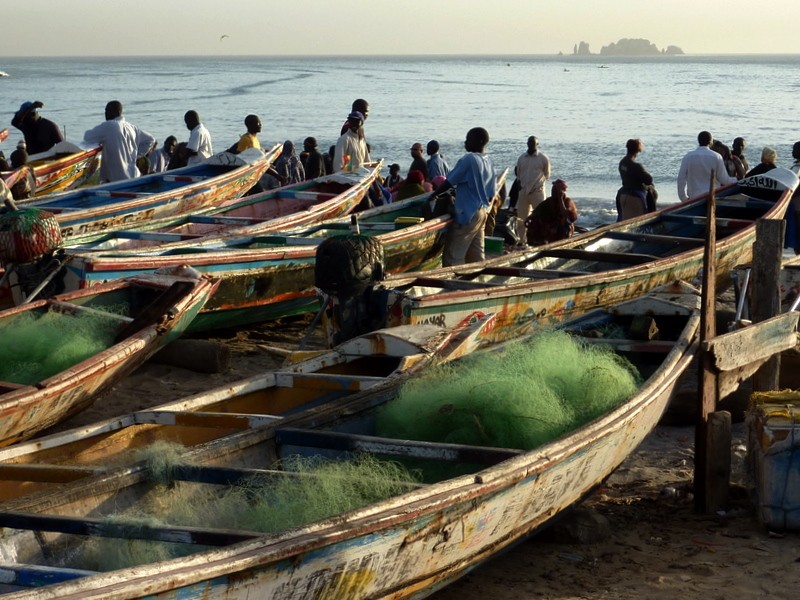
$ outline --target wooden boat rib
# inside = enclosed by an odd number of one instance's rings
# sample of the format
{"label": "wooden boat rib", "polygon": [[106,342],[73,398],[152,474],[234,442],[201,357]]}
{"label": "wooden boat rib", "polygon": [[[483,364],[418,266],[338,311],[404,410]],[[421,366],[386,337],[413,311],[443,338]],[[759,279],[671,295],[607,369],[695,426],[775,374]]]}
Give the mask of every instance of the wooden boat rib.
{"label": "wooden boat rib", "polygon": [[[90,148],[84,148],[68,142],[60,142],[47,152],[30,155],[28,165],[33,168],[36,184],[36,195],[41,196],[66,190],[82,185],[98,170],[101,158],[102,148],[98,147]],[[10,187],[19,170],[2,173],[2,177],[7,181]]]}
{"label": "wooden boat rib", "polygon": [[250,150],[237,155],[226,153],[215,155],[203,163],[166,172],[147,175],[134,179],[104,184],[35,199],[25,203],[24,207],[34,207],[53,213],[60,225],[62,238],[68,244],[90,241],[103,235],[108,230],[124,228],[128,229],[177,214],[184,214],[208,210],[227,200],[240,197],[254,185],[279,153],[282,146],[279,144],[264,153],[258,150]]}
{"label": "wooden boat rib", "polygon": [[[698,283],[703,261],[707,199],[704,195],[691,201],[667,207],[659,212],[599,228],[563,241],[473,264],[416,274],[394,275],[371,287],[365,309],[371,316],[370,321],[382,325],[434,323],[443,326],[451,326],[480,314],[494,313],[499,321],[496,332],[499,337],[519,335],[538,325],[550,323],[641,294],[677,279]],[[733,266],[751,260],[756,219],[782,219],[798,180],[790,170],[776,169],[763,176],[748,178],[717,192],[717,243],[716,248],[718,285],[726,285]],[[343,326],[334,322],[333,330]]]}
{"label": "wooden boat rib", "polygon": [[[149,487],[138,470],[125,469],[64,484],[57,493],[36,494],[0,505],[0,524],[10,528],[0,554],[7,557],[1,567],[8,582],[37,585],[47,575],[54,584],[9,595],[14,598],[124,598],[204,595],[208,598],[253,596],[282,598],[333,597],[347,599],[373,597],[420,598],[430,594],[509,545],[529,535],[590,492],[638,445],[660,416],[679,377],[691,361],[697,346],[695,336],[699,323],[696,297],[675,289],[665,298],[640,298],[615,311],[597,311],[570,325],[583,332],[625,315],[649,314],[672,323],[662,331],[673,343],[632,398],[594,421],[541,447],[528,451],[376,439],[369,429],[374,410],[394,394],[378,388],[340,401],[322,404],[251,431],[239,432],[189,451],[195,466],[179,472],[182,479],[220,482],[266,468],[265,457],[279,457],[302,444],[311,452],[329,453],[337,447],[365,449],[370,443],[381,452],[410,455],[422,450],[436,461],[453,461],[465,456],[488,465],[472,473],[416,487],[398,495],[350,512],[274,534],[181,527],[144,527],[136,536],[146,539],[179,540],[191,544],[206,542],[219,547],[159,563],[100,573],[31,564],[26,556],[40,552],[39,542],[32,542],[30,551],[22,541],[32,538],[30,531],[98,533],[97,514],[83,518],[94,507],[122,502],[135,504],[136,489]],[[58,540],[40,532],[40,541],[47,545]],[[131,532],[105,530],[107,534],[128,537]],[[635,361],[644,354],[637,351],[628,355]]]}
{"label": "wooden boat rib", "polygon": [[88,243],[69,246],[72,252],[100,251],[105,253],[131,250],[144,251],[150,247],[158,247],[159,252],[178,251],[182,248],[193,248],[217,244],[228,238],[266,234],[275,231],[296,229],[348,214],[358,206],[379,174],[383,162],[376,162],[356,172],[338,173],[268,191],[228,200],[201,214],[178,215],[174,219],[158,221],[132,231],[116,230]]}
{"label": "wooden boat rib", "polygon": [[[253,323],[316,310],[319,306],[314,279],[317,246],[326,238],[350,234],[349,217],[294,232],[259,235],[211,237],[151,249],[111,252],[74,252],[65,268],[63,283],[66,289],[78,289],[122,277],[161,270],[165,272],[188,263],[198,271],[221,281],[220,288],[190,328],[194,331]],[[357,213],[361,234],[377,237],[385,255],[384,271],[390,273],[429,268],[438,265],[445,232],[451,221],[448,215],[406,225],[396,222],[403,217],[422,217],[430,194]],[[499,178],[501,185],[507,175],[505,171]]]}
{"label": "wooden boat rib", "polygon": [[[29,316],[39,320],[49,312],[61,313],[63,319],[77,319],[86,314],[97,316],[116,326],[116,337],[98,351],[61,371],[35,381],[0,381],[0,445],[6,445],[29,437],[89,405],[100,394],[107,390],[170,341],[182,333],[215,289],[216,284],[206,279],[182,279],[167,277],[147,276],[109,283],[92,289],[63,294],[0,312],[0,321],[6,341],[21,322],[29,323]],[[19,360],[26,360],[25,347],[15,349]],[[70,335],[70,328],[66,324],[63,335]]]}

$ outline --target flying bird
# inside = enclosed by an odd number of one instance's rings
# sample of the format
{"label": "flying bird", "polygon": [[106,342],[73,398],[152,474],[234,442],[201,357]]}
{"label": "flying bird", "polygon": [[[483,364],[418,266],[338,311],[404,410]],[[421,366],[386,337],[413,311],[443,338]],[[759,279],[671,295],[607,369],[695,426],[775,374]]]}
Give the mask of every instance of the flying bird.
{"label": "flying bird", "polygon": [[224,34],[220,36],[219,41],[221,42],[224,38],[228,38],[230,36],[226,34]]}

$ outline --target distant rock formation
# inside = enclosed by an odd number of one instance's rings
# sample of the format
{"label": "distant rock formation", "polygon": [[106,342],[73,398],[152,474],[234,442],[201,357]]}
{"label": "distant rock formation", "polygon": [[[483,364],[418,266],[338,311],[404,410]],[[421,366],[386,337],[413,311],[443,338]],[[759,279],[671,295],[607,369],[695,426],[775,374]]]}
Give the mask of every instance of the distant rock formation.
{"label": "distant rock formation", "polygon": [[[673,45],[668,46],[664,49],[660,50],[653,43],[646,39],[634,39],[624,38],[607,46],[602,47],[599,54],[603,56],[643,56],[666,55],[680,55],[684,54],[682,49]],[[591,55],[588,43],[582,41],[574,46],[573,55],[586,56]]]}

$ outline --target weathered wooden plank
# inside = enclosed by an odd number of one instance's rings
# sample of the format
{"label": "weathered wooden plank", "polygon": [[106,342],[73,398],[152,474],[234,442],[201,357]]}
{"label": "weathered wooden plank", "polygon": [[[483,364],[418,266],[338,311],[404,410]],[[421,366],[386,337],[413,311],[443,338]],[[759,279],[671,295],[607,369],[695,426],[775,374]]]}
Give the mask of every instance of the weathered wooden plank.
{"label": "weathered wooden plank", "polygon": [[186,427],[195,427],[246,430],[265,425],[280,420],[281,416],[267,415],[257,415],[234,413],[191,411],[168,411],[138,411],[134,416],[137,424],[147,424],[170,425]]}
{"label": "weathered wooden plank", "polygon": [[704,239],[691,237],[656,234],[639,233],[624,231],[609,231],[604,236],[611,239],[642,242],[662,245],[685,246],[696,247],[704,244]]}
{"label": "weathered wooden plank", "polygon": [[370,453],[476,464],[494,464],[521,454],[521,450],[406,440],[401,440],[371,436],[293,428],[284,428],[276,431],[276,444],[311,447],[342,451],[358,451]]}
{"label": "weathered wooden plank", "polygon": [[635,253],[596,251],[568,248],[555,248],[544,250],[540,253],[541,257],[561,258],[566,259],[585,260],[595,262],[604,262],[636,265],[654,261],[660,258],[655,255]]}
{"label": "weathered wooden plank", "polygon": [[324,373],[294,373],[278,372],[276,376],[276,386],[320,390],[334,390],[357,391],[368,389],[379,383],[385,382],[385,378],[372,376]]}
{"label": "weathered wooden plank", "polygon": [[62,582],[98,574],[92,571],[73,569],[62,567],[52,567],[23,564],[0,565],[0,583],[27,588],[37,588]]}
{"label": "weathered wooden plank", "polygon": [[83,466],[70,466],[47,464],[32,464],[0,463],[0,480],[9,481],[43,482],[50,483],[66,483],[96,474],[106,469],[101,467]]}
{"label": "weathered wooden plank", "polygon": [[706,506],[707,512],[712,513],[728,508],[730,476],[731,472],[731,414],[726,411],[717,411],[709,414],[707,432],[707,454],[706,475],[707,479],[706,488]]}
{"label": "weathered wooden plank", "polygon": [[583,343],[590,345],[606,345],[614,347],[615,351],[630,352],[662,353],[667,354],[674,348],[676,343],[672,341],[662,340],[655,340],[647,341],[628,339],[595,338],[575,336]]}
{"label": "weathered wooden plank", "polygon": [[[762,322],[780,313],[780,299],[779,286],[785,224],[784,220],[770,219],[759,221],[756,225],[756,238],[753,254],[753,298],[751,312],[753,322]],[[777,389],[779,382],[780,356],[778,354],[767,360],[763,367],[753,375],[753,391],[765,391]]]}
{"label": "weathered wooden plank", "polygon": [[78,518],[15,512],[0,512],[0,526],[8,528],[100,537],[110,537],[126,539],[139,539],[163,542],[217,546],[222,546],[252,539],[263,534],[246,531],[188,527],[156,527],[138,523],[111,522],[102,519]]}
{"label": "weathered wooden plank", "polygon": [[513,277],[523,277],[535,279],[553,279],[591,274],[594,273],[592,271],[572,270],[542,269],[530,269],[510,267],[490,267],[480,271],[476,276],[487,275],[493,275]]}
{"label": "weathered wooden plank", "polygon": [[[235,485],[243,481],[255,478],[261,480],[290,479],[306,479],[315,477],[314,473],[288,471],[271,469],[253,469],[209,466],[201,465],[175,465],[170,470],[169,476],[172,480],[219,485]],[[418,489],[426,485],[409,483],[406,487],[410,489]]]}
{"label": "weathered wooden plank", "polygon": [[120,340],[130,336],[137,332],[159,316],[169,310],[189,292],[195,285],[193,281],[189,280],[177,280],[166,290],[153,300],[153,302],[142,310],[140,314],[123,328],[118,334],[116,339]]}
{"label": "weathered wooden plank", "polygon": [[796,312],[782,314],[758,323],[754,323],[736,331],[724,334],[703,343],[702,349],[712,354],[714,368],[721,372],[731,371],[751,363],[769,358],[783,351],[797,347],[798,335],[796,330],[800,313]]}
{"label": "weathered wooden plank", "polygon": [[450,290],[475,290],[495,287],[503,284],[502,283],[492,282],[477,282],[468,280],[456,279],[451,279],[428,277],[421,277],[414,280],[414,284],[421,286],[438,287]]}

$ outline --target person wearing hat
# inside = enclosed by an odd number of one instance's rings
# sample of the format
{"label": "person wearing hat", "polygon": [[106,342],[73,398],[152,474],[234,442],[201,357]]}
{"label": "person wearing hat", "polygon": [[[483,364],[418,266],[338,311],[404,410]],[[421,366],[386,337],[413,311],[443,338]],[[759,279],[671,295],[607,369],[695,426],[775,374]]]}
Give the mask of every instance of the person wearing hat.
{"label": "person wearing hat", "polygon": [[349,129],[339,137],[334,151],[333,170],[335,172],[356,170],[362,164],[371,161],[370,156],[366,141],[360,131],[364,121],[364,116],[361,112],[353,111],[348,116]]}
{"label": "person wearing hat", "polygon": [[567,183],[560,178],[552,183],[551,195],[536,207],[526,221],[526,228],[527,244],[536,246],[571,237],[574,232],[574,224],[578,218],[577,208],[572,199],[566,196]]}
{"label": "person wearing hat", "polygon": [[466,152],[449,172],[446,179],[434,190],[433,198],[454,187],[457,191],[452,211],[454,221],[446,232],[441,266],[452,266],[484,260],[484,229],[488,213],[497,193],[497,184],[494,168],[491,161],[484,151],[489,141],[489,134],[484,128],[478,127],[468,130],[464,144]]}
{"label": "person wearing hat", "polygon": [[412,163],[409,168],[408,173],[410,174],[411,171],[416,170],[422,173],[425,181],[429,179],[428,167],[423,155],[423,147],[421,143],[414,143],[411,148],[410,151],[412,158]]}
{"label": "person wearing hat", "polygon": [[103,149],[103,156],[100,167],[100,178],[103,183],[135,178],[141,175],[136,163],[138,157],[148,155],[156,143],[154,137],[126,120],[123,116],[123,106],[120,101],[114,100],[107,103],[105,110],[105,121],[84,133],[84,142],[102,145]]}
{"label": "person wearing hat", "polygon": [[50,150],[54,145],[64,140],[62,133],[57,124],[50,120],[43,118],[39,113],[39,109],[43,107],[43,103],[39,101],[25,101],[12,119],[11,124],[23,133],[29,154],[36,154]]}
{"label": "person wearing hat", "polygon": [[[364,122],[368,118],[369,112],[369,103],[364,99],[360,98],[355,100],[354,100],[351,106],[351,112],[358,112],[362,114]],[[340,136],[349,130],[349,122],[346,120],[343,124],[340,131]],[[362,126],[359,133],[363,139],[364,136],[364,131]]]}

